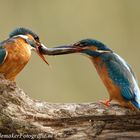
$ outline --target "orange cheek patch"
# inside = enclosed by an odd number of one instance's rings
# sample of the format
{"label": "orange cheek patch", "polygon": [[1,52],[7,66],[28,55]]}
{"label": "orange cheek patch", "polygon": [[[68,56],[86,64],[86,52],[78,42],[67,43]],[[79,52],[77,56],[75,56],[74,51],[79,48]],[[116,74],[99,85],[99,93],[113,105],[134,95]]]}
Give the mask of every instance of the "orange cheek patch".
{"label": "orange cheek patch", "polygon": [[30,40],[34,40],[33,36],[29,34],[27,34],[27,35]]}
{"label": "orange cheek patch", "polygon": [[92,48],[91,46],[89,50],[94,51],[98,50],[97,49],[97,47],[96,46],[92,46]]}
{"label": "orange cheek patch", "polygon": [[40,46],[40,44],[34,39],[32,35],[28,34],[27,35],[29,39],[34,41],[37,46]]}

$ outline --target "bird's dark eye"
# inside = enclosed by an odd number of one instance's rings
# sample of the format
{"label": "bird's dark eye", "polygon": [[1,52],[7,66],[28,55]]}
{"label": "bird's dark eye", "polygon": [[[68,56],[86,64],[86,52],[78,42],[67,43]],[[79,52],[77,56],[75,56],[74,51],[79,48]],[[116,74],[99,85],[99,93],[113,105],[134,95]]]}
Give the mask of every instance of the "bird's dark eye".
{"label": "bird's dark eye", "polygon": [[39,42],[39,37],[37,36],[35,36],[34,39]]}

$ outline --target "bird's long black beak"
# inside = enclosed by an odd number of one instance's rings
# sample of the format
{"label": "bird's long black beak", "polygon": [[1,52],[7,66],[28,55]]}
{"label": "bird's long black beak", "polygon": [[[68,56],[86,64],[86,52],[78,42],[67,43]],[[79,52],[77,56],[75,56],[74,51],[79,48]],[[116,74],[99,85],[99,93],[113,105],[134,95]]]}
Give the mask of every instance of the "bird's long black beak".
{"label": "bird's long black beak", "polygon": [[66,45],[64,46],[60,46],[51,48],[41,47],[39,49],[40,52],[45,55],[60,55],[69,54],[79,52],[83,49],[81,47],[77,47],[73,45]]}

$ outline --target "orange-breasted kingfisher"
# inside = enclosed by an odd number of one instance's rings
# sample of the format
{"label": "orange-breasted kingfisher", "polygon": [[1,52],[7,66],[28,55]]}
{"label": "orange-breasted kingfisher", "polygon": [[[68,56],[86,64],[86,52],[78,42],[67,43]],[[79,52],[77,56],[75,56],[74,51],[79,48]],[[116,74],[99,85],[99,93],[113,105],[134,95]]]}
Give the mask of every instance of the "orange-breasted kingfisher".
{"label": "orange-breasted kingfisher", "polygon": [[0,43],[0,73],[2,73],[6,79],[13,81],[15,81],[17,74],[22,70],[29,60],[31,55],[31,50],[35,50],[40,57],[48,64],[43,55],[40,53],[38,48],[42,46],[45,47],[43,44],[41,44],[39,37],[34,33],[30,30],[25,28],[17,28],[10,33],[9,38],[1,42]]}
{"label": "orange-breasted kingfisher", "polygon": [[128,107],[134,110],[139,110],[140,108],[140,89],[139,89],[137,80],[133,71],[130,66],[124,59],[114,52],[104,44],[102,42],[92,39],[84,39],[72,45],[68,45],[51,48],[47,49],[42,47],[40,50],[41,53],[49,55],[57,55],[73,53],[81,53],[87,55],[93,63],[108,92],[109,94],[109,100],[108,100],[103,104],[110,105],[111,100],[115,100],[118,102],[123,106]]}

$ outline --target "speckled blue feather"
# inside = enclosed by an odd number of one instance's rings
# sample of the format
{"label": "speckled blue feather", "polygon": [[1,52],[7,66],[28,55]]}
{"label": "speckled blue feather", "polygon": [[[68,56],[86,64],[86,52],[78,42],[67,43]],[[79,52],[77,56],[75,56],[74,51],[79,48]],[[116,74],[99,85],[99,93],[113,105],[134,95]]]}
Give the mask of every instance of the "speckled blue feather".
{"label": "speckled blue feather", "polygon": [[[121,90],[121,94],[125,100],[130,101],[131,101],[134,106],[139,109],[140,109],[140,91],[138,85],[137,80],[135,77],[134,73],[129,65],[118,55],[112,52],[110,53],[101,53],[97,51],[93,51],[89,49],[87,49],[82,52],[92,57],[99,57],[101,58],[103,62],[106,66],[108,73],[108,74],[114,83],[115,85],[119,86],[120,90]],[[84,46],[96,46],[98,51],[99,50],[108,51],[108,50],[111,51],[108,47],[99,41],[92,39],[83,39],[85,40],[81,40],[80,43],[81,44]]]}
{"label": "speckled blue feather", "polygon": [[114,53],[109,53],[107,54],[102,54],[101,57],[102,59],[105,63],[108,70],[108,72],[110,77],[114,83],[115,84],[119,86],[121,91],[121,94],[125,100],[131,101],[133,105],[140,109],[140,91],[136,80],[133,72],[131,68],[121,57]]}
{"label": "speckled blue feather", "polygon": [[[69,48],[74,48],[74,53],[76,47],[80,48],[80,47],[84,49],[81,49],[80,53],[86,54],[86,55],[90,56],[90,58],[94,60],[95,59],[99,57],[101,60],[103,64],[105,64],[107,69],[108,75],[105,76],[109,76],[112,81],[114,82],[113,84],[120,88],[120,94],[123,98],[126,101],[130,101],[136,108],[140,109],[140,90],[135,76],[134,73],[129,65],[118,55],[114,53],[113,52],[113,51],[104,44],[99,41],[92,39],[85,39],[78,42],[73,45],[68,46],[64,47],[63,45],[63,48],[68,49],[68,51],[67,53],[65,49],[65,53],[60,52],[60,54],[68,54],[68,52],[73,53],[72,51],[70,52]],[[98,65],[98,62],[96,63],[95,61],[96,65]],[[59,54],[57,51],[57,55]],[[100,66],[98,67],[102,68]],[[57,47],[60,48],[62,47]],[[79,48],[78,51],[79,52]],[[100,62],[99,64],[100,65]]]}

